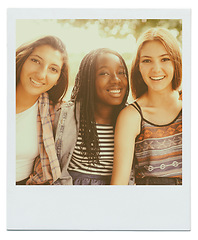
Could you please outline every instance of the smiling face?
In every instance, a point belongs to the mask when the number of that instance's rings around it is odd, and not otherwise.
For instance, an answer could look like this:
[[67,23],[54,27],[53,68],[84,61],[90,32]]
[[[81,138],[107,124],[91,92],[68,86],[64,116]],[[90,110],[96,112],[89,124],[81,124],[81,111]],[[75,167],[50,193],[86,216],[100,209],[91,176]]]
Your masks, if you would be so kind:
[[100,55],[97,60],[96,67],[96,79],[95,83],[96,91],[96,104],[100,104],[100,106],[114,106],[119,105],[121,104],[126,93],[127,88],[128,86],[128,82],[125,68],[119,57],[111,53],[107,53]]
[[140,52],[140,56],[139,69],[141,74],[144,81],[148,87],[148,91],[152,90],[155,91],[161,91],[167,89],[172,91],[172,81],[174,74],[174,66],[173,62],[165,48],[161,42],[157,40],[153,40],[155,41],[149,41],[145,43],[144,44]]
[[54,49],[48,45],[41,45],[43,46],[36,47],[27,59],[23,65],[20,76],[20,80],[17,86],[17,90],[19,90],[21,95],[31,97],[37,98],[43,93],[51,89],[57,82],[60,76],[63,63],[62,55],[59,51]]

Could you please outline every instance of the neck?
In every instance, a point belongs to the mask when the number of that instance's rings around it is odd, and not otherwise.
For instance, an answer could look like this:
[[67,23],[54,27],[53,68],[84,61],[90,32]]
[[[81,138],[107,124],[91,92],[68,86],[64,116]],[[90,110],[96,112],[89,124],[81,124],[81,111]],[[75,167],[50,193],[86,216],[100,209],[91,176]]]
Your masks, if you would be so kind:
[[24,111],[28,109],[35,104],[39,96],[30,96],[29,94],[25,93],[17,86],[16,91],[16,113],[19,113]]
[[147,98],[149,101],[150,105],[157,107],[160,106],[170,106],[173,102],[174,101],[179,99],[179,95],[178,91],[173,90],[171,91],[156,92],[147,90],[149,91],[146,94]]
[[113,110],[113,106],[104,106],[106,107],[99,105],[101,104],[97,104],[95,107],[95,111],[94,115],[96,123],[101,124],[112,124],[113,120],[112,118]]

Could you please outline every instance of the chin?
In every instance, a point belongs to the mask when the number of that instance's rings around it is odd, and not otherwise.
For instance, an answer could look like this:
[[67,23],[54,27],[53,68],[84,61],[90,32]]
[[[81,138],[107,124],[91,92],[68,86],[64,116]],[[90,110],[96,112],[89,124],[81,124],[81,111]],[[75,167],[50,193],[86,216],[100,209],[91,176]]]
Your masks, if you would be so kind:
[[115,101],[111,102],[112,107],[113,106],[116,106],[121,105],[121,104],[123,100],[117,100],[119,101]]

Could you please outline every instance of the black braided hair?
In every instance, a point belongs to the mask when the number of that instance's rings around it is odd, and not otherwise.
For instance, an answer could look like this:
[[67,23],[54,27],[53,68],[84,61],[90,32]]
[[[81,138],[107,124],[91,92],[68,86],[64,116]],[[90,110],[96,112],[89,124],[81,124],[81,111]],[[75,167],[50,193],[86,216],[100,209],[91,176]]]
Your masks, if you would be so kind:
[[[97,57],[102,54],[106,53],[110,53],[115,55],[119,57],[125,68],[127,79],[128,81],[128,72],[126,64],[124,60],[120,54],[116,52],[106,48],[102,48],[93,50],[86,55],[83,59],[81,63],[75,80],[75,84],[71,96],[71,100],[75,102],[77,101],[80,102],[80,126],[82,141],[81,150],[85,157],[93,163],[99,163],[99,155],[100,151],[97,132],[96,128],[96,124],[94,116],[95,108],[95,89],[96,69],[96,65]],[[119,106],[115,106],[113,114],[113,124],[115,128],[116,119],[119,113],[124,107],[126,103],[128,97],[129,89],[129,85],[128,85],[126,93],[122,102]]]

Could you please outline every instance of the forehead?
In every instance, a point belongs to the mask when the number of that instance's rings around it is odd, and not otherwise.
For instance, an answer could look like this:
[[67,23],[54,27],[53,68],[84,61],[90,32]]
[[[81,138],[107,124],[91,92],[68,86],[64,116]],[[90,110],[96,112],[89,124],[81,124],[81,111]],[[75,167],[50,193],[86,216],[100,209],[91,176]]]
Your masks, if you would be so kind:
[[144,55],[148,56],[152,55],[150,56],[158,56],[164,54],[168,54],[168,53],[163,44],[158,40],[151,40],[153,41],[149,41],[145,42],[140,50],[140,56]]
[[42,45],[37,47],[33,50],[32,54],[39,54],[52,55],[52,54],[58,57],[61,56],[62,58],[62,53],[58,50],[55,49],[49,45]]
[[103,65],[106,66],[104,65],[118,64],[123,66],[123,65],[119,57],[112,53],[102,53],[104,54],[100,54],[97,59],[96,63],[99,67],[99,65]]

